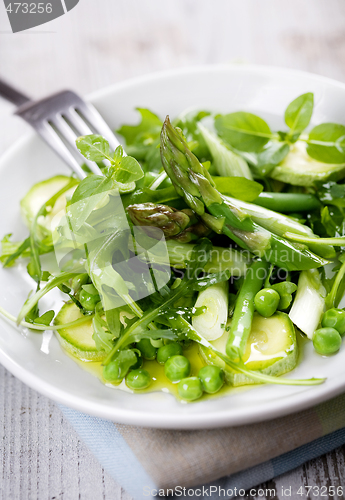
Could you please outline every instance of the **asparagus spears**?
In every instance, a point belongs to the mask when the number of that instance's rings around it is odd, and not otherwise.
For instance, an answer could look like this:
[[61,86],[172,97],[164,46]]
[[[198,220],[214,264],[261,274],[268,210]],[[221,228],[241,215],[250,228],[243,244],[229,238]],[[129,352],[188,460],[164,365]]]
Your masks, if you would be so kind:
[[127,206],[127,211],[131,220],[134,225],[141,226],[158,228],[162,230],[166,239],[175,239],[181,242],[186,243],[200,238],[206,236],[212,231],[200,221],[199,221],[191,209],[178,210],[166,205],[150,203],[142,203],[138,204]]
[[261,289],[269,267],[268,263],[264,261],[255,261],[247,271],[246,275],[239,292],[236,303],[226,347],[226,354],[232,359],[237,362],[242,358],[245,352],[247,340],[251,330],[254,311],[254,298],[257,292]]
[[[239,209],[230,202],[225,202],[222,196],[215,188],[211,177],[206,169],[189,149],[181,132],[173,127],[168,116],[163,125],[161,135],[161,153],[162,163],[177,192],[211,229],[228,236],[241,247],[288,271],[309,269],[323,266],[327,261],[311,252],[307,246],[295,244],[263,228],[252,220],[246,212]],[[206,207],[209,213],[205,213]]]
[[244,211],[252,218],[253,222],[270,231],[276,235],[289,239],[294,239],[288,237],[286,233],[290,233],[294,235],[301,235],[302,237],[309,238],[308,243],[309,249],[326,259],[334,259],[336,254],[332,245],[324,242],[316,235],[313,232],[310,228],[287,216],[257,205],[239,200],[226,196],[223,197],[225,202],[230,202],[239,209]]
[[179,234],[190,224],[190,217],[182,211],[180,211],[165,205],[150,203],[141,203],[139,204],[131,205],[127,207],[127,211],[131,220],[134,225],[160,228],[163,232],[166,238],[170,238]]

